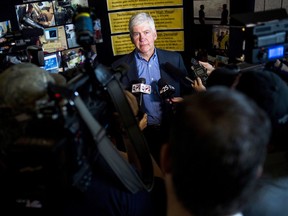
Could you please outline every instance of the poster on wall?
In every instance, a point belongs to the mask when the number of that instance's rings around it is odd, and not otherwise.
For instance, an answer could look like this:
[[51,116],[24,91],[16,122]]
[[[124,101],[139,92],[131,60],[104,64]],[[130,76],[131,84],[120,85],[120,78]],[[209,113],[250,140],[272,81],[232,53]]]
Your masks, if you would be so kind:
[[111,33],[114,34],[118,33],[129,32],[128,27],[129,20],[131,16],[137,12],[144,12],[148,13],[153,17],[157,31],[161,30],[172,29],[182,29],[184,28],[183,19],[183,8],[171,8],[167,9],[163,9],[143,10],[131,11],[125,12],[121,12],[109,13],[109,18]]
[[[184,34],[183,30],[184,28],[183,19],[178,19],[183,17],[183,8],[170,8],[168,9],[160,9],[148,10],[142,11],[149,13],[154,19],[156,28],[158,32],[158,37],[155,43],[156,47],[170,50],[184,51]],[[112,47],[114,55],[122,55],[130,52],[134,49],[134,45],[131,42],[128,29],[128,23],[131,16],[135,13],[140,11],[131,11],[127,12],[110,13],[109,15],[110,27],[113,34],[126,32],[128,34],[116,35],[112,35],[111,39],[112,41]],[[164,32],[160,31],[162,30],[167,30]],[[171,29],[168,32],[167,29]],[[177,30],[175,31],[170,31],[172,30]]]
[[[168,50],[177,51],[184,51],[184,23],[183,0],[149,0],[129,1],[111,0],[107,0],[107,4],[110,29],[111,33],[111,40],[112,48],[114,56],[126,54],[130,52],[134,49],[134,45],[132,44],[130,39],[128,25],[130,17],[134,14],[140,12],[144,12],[148,13],[153,17],[157,31],[158,36],[155,45],[160,48]],[[115,10],[126,9],[128,9],[123,11],[115,11]]]
[[136,1],[126,0],[107,0],[107,5],[108,11],[116,10],[131,9],[139,9],[151,7],[159,7],[178,6],[182,6],[183,4],[183,0],[140,0]]

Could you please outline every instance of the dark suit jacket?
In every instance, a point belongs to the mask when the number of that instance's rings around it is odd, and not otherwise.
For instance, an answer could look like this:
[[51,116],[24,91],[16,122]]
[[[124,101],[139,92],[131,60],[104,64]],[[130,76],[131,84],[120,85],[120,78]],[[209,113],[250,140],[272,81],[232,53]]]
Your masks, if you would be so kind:
[[[171,76],[165,67],[165,63],[169,62],[171,64],[177,69],[178,69],[178,73],[180,72],[185,76],[187,76],[187,70],[184,64],[184,62],[182,56],[178,53],[173,51],[169,51],[156,48],[158,59],[160,66],[160,74],[161,78],[167,82],[167,83],[175,88],[175,92],[174,96],[180,96],[183,94],[184,88],[185,90],[184,85],[181,85],[180,78],[180,77]],[[127,72],[121,79],[122,84],[123,84],[126,89],[131,91],[130,87],[131,89],[131,83],[135,82],[135,81],[139,80],[137,69],[136,61],[134,56],[135,50],[130,53],[126,55],[125,55],[116,61],[112,64],[112,68],[116,68],[123,63],[128,65],[129,67],[128,71]]]

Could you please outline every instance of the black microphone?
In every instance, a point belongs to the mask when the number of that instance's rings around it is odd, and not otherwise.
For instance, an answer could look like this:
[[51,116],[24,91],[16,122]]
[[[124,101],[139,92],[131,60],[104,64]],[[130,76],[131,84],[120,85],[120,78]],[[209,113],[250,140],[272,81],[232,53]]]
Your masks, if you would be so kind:
[[170,100],[173,96],[175,92],[175,87],[172,86],[168,84],[167,83],[164,79],[160,78],[158,81],[158,88],[160,96],[164,99],[168,99]]
[[179,79],[183,81],[186,80],[190,82],[190,83],[194,83],[194,81],[187,76],[178,68],[171,64],[172,63],[166,62],[164,65],[164,70],[169,74],[175,79],[176,79],[180,80]]
[[150,94],[151,92],[151,86],[146,84],[144,83],[146,83],[146,79],[144,78],[139,78],[138,82],[140,83],[132,84],[132,93],[140,94],[139,95],[139,105],[141,108],[143,101],[143,94]]

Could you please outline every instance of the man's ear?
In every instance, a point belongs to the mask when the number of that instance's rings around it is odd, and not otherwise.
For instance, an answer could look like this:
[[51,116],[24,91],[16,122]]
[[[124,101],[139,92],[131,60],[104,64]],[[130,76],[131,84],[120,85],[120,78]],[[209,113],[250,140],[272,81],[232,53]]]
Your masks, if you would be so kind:
[[170,173],[171,171],[171,162],[170,149],[170,145],[167,143],[166,143],[162,145],[160,153],[160,167],[164,174],[166,173]]
[[154,42],[157,38],[157,31],[155,31],[154,34]]

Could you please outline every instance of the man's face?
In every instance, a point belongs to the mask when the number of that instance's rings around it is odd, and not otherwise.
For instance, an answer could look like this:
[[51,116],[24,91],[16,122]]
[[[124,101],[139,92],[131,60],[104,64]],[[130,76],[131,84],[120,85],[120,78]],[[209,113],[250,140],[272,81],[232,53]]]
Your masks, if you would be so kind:
[[148,23],[149,22],[147,22],[140,25],[138,25],[133,27],[133,32],[131,36],[132,43],[133,43],[140,53],[144,56],[151,56],[154,52],[154,47],[155,49],[154,42],[157,38],[157,34],[156,30],[152,29],[151,28]]

